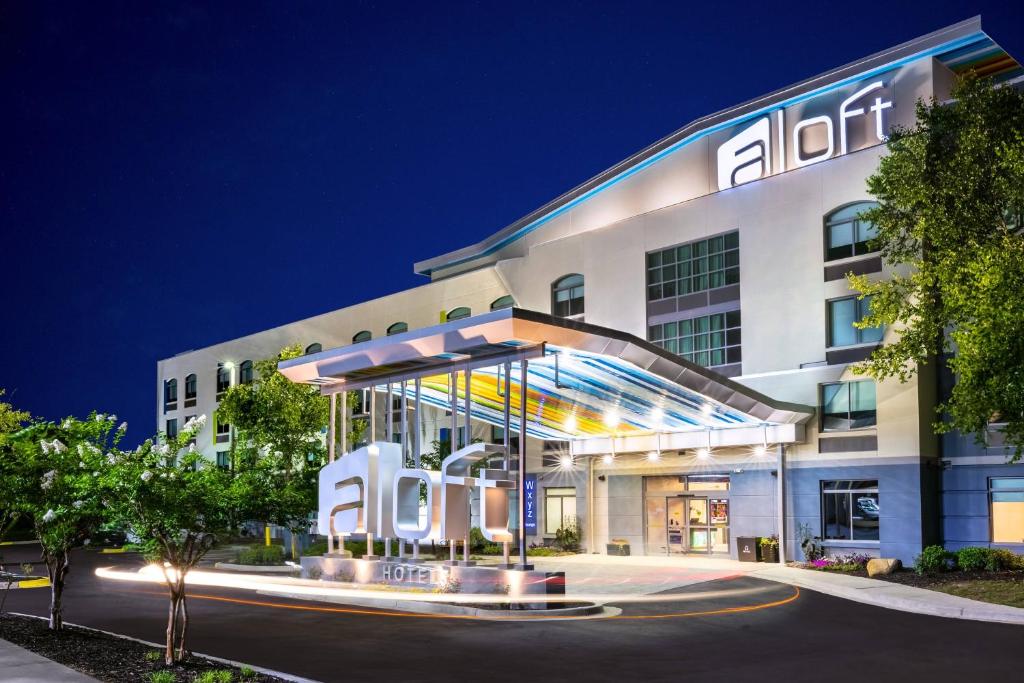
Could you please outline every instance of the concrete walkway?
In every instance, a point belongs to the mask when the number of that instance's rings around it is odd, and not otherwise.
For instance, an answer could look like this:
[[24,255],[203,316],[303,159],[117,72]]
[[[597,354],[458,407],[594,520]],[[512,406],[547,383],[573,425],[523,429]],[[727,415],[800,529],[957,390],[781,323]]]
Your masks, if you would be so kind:
[[65,683],[88,683],[96,680],[0,638],[0,682],[7,683],[51,683],[58,681]]

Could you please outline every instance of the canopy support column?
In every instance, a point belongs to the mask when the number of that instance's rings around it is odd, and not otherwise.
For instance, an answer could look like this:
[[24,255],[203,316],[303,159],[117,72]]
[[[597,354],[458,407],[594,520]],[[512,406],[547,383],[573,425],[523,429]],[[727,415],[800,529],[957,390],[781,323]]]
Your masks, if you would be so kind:
[[779,545],[778,554],[778,562],[784,566],[786,561],[785,542],[786,537],[785,528],[785,482],[784,478],[785,460],[785,444],[778,444],[777,449],[777,492],[776,496],[777,512],[777,529]]
[[528,362],[524,357],[520,362],[520,414],[518,458],[519,517],[518,521],[519,533],[519,568],[525,570],[530,568],[527,564],[527,556],[525,522],[525,487],[526,465],[526,446],[527,400]]

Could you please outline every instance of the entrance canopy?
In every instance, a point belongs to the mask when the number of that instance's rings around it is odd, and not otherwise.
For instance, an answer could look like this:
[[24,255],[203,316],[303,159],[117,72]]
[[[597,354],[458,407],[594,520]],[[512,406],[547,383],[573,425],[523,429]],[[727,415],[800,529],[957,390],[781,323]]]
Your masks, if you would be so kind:
[[[619,331],[520,309],[506,309],[313,354],[279,363],[279,370],[292,381],[319,385],[323,394],[369,388],[384,392],[388,384],[412,397],[414,379],[421,379],[421,401],[441,409],[451,409],[453,371],[459,410],[465,410],[468,369],[470,418],[503,427],[506,384],[510,384],[511,427],[518,432],[520,405],[519,383],[521,362],[527,362],[526,434],[537,438],[568,441],[620,439],[644,435],[759,430],[805,422],[814,413],[813,407],[779,402],[635,337]],[[790,441],[804,430],[782,429],[790,438],[764,438],[773,442]],[[718,442],[739,443],[735,438]]]

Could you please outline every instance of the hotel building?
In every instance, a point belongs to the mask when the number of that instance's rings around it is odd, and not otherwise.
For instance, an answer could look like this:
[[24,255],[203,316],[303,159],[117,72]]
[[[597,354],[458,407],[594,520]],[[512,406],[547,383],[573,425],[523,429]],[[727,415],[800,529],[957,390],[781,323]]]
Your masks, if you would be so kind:
[[[868,305],[848,289],[847,272],[885,278],[892,268],[869,248],[873,227],[859,216],[872,203],[865,184],[885,153],[886,130],[913,124],[917,99],[947,99],[956,76],[970,70],[1019,86],[1024,71],[971,19],[699,119],[471,246],[414,264],[427,281],[421,286],[159,361],[156,417],[159,429],[174,433],[192,414],[216,415],[217,399],[233,384],[253,380],[252,359],[272,357],[285,345],[301,344],[308,355],[283,365],[286,376],[321,386],[323,392],[358,390],[363,398],[351,419],[367,419],[366,378],[385,364],[409,368],[403,387],[416,375],[430,394],[414,429],[420,449],[452,434],[445,383],[465,359],[477,359],[471,382],[457,374],[456,430],[464,418],[465,387],[470,386],[472,439],[504,443],[504,419],[493,400],[505,382],[501,361],[484,370],[478,360],[487,349],[536,348],[530,367],[526,469],[536,486],[536,511],[528,514],[529,542],[549,542],[559,527],[576,518],[588,551],[640,554],[709,553],[736,556],[738,537],[781,535],[785,557],[798,560],[800,534],[819,536],[831,554],[856,552],[911,561],[924,545],[992,545],[1024,551],[1024,465],[1012,465],[995,437],[983,448],[970,436],[933,434],[934,408],[948,382],[927,366],[908,382],[870,380],[850,369],[898,331],[853,327]],[[231,426],[212,419],[196,444],[211,460],[224,465],[233,437]],[[377,386],[376,440],[389,430],[382,384]],[[395,400],[392,426],[401,422],[402,403]]]

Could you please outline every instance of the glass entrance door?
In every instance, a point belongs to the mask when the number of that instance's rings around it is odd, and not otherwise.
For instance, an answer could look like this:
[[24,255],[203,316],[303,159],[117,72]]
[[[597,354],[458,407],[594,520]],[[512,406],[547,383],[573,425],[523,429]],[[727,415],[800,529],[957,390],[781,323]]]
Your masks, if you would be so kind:
[[667,497],[665,507],[666,518],[665,526],[668,553],[728,553],[728,499],[692,496]]

